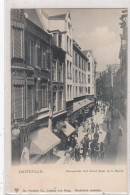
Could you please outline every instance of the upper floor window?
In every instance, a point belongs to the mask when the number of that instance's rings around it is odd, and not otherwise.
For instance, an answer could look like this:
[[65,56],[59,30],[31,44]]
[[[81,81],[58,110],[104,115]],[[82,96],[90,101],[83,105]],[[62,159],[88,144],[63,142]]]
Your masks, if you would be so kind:
[[90,62],[88,62],[88,71],[90,71]]
[[56,74],[56,67],[57,69],[56,65],[56,61],[53,61],[52,64],[53,64],[52,67],[52,80],[54,81],[58,80],[56,78],[57,75]]
[[42,57],[41,59],[42,55],[42,50],[41,45],[39,40],[37,43],[37,64],[40,68],[41,67]]
[[77,53],[75,53],[75,65],[78,66],[77,62],[78,63],[77,57]]
[[13,57],[16,58],[23,58],[23,33],[22,29],[14,28],[12,30],[12,39],[13,37],[12,41],[12,45]]
[[88,83],[90,83],[90,75],[88,75]]
[[57,92],[53,92],[53,112],[56,112],[57,110],[57,104],[56,106],[57,102]]
[[61,34],[59,34],[58,39],[58,45],[61,49],[62,45],[62,38]]
[[88,94],[90,94],[90,87],[88,87]]
[[60,82],[63,82],[63,68],[62,63],[58,63],[58,69],[57,67],[58,71],[57,69],[57,75],[58,79],[56,79]]
[[69,37],[67,35],[67,52],[69,52]]
[[57,33],[53,33],[52,42],[54,45],[57,45]]

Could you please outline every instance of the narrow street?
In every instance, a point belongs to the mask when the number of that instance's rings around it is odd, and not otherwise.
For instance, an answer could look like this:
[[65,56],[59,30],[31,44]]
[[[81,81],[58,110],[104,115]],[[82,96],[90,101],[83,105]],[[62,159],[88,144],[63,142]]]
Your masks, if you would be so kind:
[[[104,144],[104,158],[102,161],[101,158],[94,160],[90,158],[90,152],[88,152],[85,162],[81,155],[80,163],[91,164],[95,164],[93,163],[100,164],[115,164],[120,162],[121,163],[126,160],[126,134],[124,130],[123,135],[124,136],[119,136],[119,125],[120,123],[123,128],[125,122],[124,122],[122,117],[119,121],[119,119],[114,119],[113,129],[112,130],[110,125],[111,136],[111,140],[109,146],[106,139],[107,129],[107,120],[108,118],[110,122],[111,120],[111,113],[106,105],[106,109],[105,113],[101,113],[101,110],[95,114],[95,112],[93,113],[93,117],[92,117],[95,124],[99,123],[99,129],[98,134],[99,132],[99,139],[98,141],[99,145],[102,141]],[[81,142],[86,134],[86,131],[85,133],[82,125],[81,125],[78,130],[78,137],[77,141],[80,146]],[[61,164],[59,163],[64,163],[65,158],[64,151],[59,151],[57,154],[57,156],[61,157],[59,159],[56,163]],[[70,159],[68,163],[71,164],[79,163],[72,159]],[[94,132],[93,134],[89,134],[88,136],[90,140],[94,140],[93,139]],[[88,119],[91,120],[91,118]],[[89,149],[90,151],[90,146]]]

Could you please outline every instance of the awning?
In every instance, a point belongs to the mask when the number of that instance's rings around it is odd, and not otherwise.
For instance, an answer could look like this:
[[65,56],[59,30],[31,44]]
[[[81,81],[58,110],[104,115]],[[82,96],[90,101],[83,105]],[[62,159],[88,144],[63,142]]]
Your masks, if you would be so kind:
[[67,121],[64,121],[64,122],[66,126],[67,127],[62,127],[61,129],[62,131],[67,137],[71,135],[75,130]]
[[80,109],[81,108],[82,108],[94,102],[92,101],[94,100],[84,99],[86,100],[82,100],[74,103],[73,106],[73,112],[74,112]]
[[29,138],[31,142],[30,149],[30,154],[38,154],[43,155],[53,148],[54,147],[60,143],[60,139],[56,136],[47,128],[41,128],[39,129],[34,131],[29,134]]

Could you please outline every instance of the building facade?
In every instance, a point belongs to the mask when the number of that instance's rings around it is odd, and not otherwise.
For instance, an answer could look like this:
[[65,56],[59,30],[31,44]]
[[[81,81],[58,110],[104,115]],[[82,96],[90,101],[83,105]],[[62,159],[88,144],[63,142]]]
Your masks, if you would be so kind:
[[[120,27],[122,30],[121,39],[121,43],[119,56],[120,62],[120,68],[114,78],[114,91],[113,96],[114,100],[114,105],[120,112],[125,119],[126,119],[127,105],[127,69],[127,47],[128,49],[127,40],[127,26],[128,14],[128,10],[123,10],[120,19],[121,20]],[[118,89],[117,87],[118,85]]]
[[32,163],[42,156],[45,161],[50,159],[53,155],[53,148],[60,143],[60,139],[52,133],[52,122],[53,114],[60,112],[65,110],[65,79],[64,75],[65,67],[65,52],[56,45],[52,45],[52,38],[43,28],[36,10],[35,9],[29,10],[12,10],[11,15],[11,25],[12,41],[11,39],[12,51],[11,63],[12,77],[12,158],[13,162],[22,160],[24,157],[24,153],[28,153],[28,159]]
[[95,97],[96,95],[95,87],[96,83],[96,64],[97,64],[94,58],[92,50],[86,50],[84,51],[83,52],[85,56],[86,56],[88,60],[87,65],[87,97]]
[[47,31],[52,35],[54,42],[55,42],[59,43],[59,47],[60,47],[66,52],[65,61],[65,65],[66,67],[65,72],[66,96],[66,107],[67,111],[73,109],[73,77],[72,79],[73,73],[72,61],[73,41],[73,32],[71,19],[70,15],[70,11],[65,14],[58,15],[52,16],[48,16],[43,9],[39,9],[38,12],[42,22],[43,26],[45,26]]

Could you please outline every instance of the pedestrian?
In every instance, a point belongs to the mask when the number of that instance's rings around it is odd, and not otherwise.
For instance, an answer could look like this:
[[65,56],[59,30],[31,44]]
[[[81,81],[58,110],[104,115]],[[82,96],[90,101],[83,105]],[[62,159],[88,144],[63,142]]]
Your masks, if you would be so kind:
[[95,125],[93,121],[91,124],[91,128],[93,134],[94,133]]
[[21,163],[22,165],[29,164],[30,163],[29,158],[29,148],[26,146],[25,146],[22,151],[21,158]]
[[104,157],[104,145],[102,141],[100,144],[100,152],[101,158],[103,161]]
[[65,158],[64,160],[64,164],[69,164],[70,158],[70,153],[69,148],[68,146],[64,154]]
[[121,123],[119,126],[119,136],[122,136],[123,134],[123,130],[121,126]]
[[75,149],[75,161],[79,162],[80,160],[80,149],[78,145],[79,144],[76,144]]
[[94,139],[98,141],[99,137],[99,134],[96,130],[94,134]]
[[91,158],[95,157],[94,156],[94,149],[96,144],[96,140],[92,140],[91,145],[90,143],[91,154]]
[[85,162],[86,159],[87,151],[87,146],[85,140],[85,138],[82,143],[83,151],[82,156]]
[[97,110],[95,106],[95,116],[97,114]]
[[114,126],[114,122],[112,118],[111,123],[111,128],[113,131]]
[[97,143],[95,143],[94,152],[94,156],[95,162],[98,158],[99,160],[100,149],[99,151],[99,146],[98,141]]
[[109,146],[111,139],[111,133],[109,129],[106,135],[107,141]]
[[70,144],[72,148],[74,148],[76,144],[75,136],[73,135],[72,134],[71,140],[71,144]]
[[99,129],[99,125],[100,124],[96,123],[96,131],[100,130]]
[[109,129],[109,119],[107,119],[107,129]]

